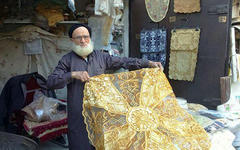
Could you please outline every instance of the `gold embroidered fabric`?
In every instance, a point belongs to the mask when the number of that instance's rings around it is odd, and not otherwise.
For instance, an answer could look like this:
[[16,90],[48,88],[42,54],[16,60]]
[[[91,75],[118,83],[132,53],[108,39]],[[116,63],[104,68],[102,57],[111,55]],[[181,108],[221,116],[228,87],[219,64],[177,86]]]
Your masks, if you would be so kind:
[[135,71],[119,73],[117,74],[105,74],[90,78],[90,81],[86,83],[84,92],[83,109],[83,114],[87,128],[89,138],[92,144],[99,150],[160,150],[160,149],[167,150],[181,149],[184,150],[207,150],[210,148],[210,144],[208,136],[204,129],[193,119],[193,117],[180,107],[177,103],[176,98],[168,81],[163,72],[156,68],[152,69],[147,68]]
[[145,4],[148,14],[152,21],[156,22],[160,22],[163,18],[164,19],[167,13],[169,5],[170,0],[145,0]]
[[198,48],[200,35],[200,29],[179,29],[175,30],[172,30],[171,33],[172,33],[170,49],[170,54],[169,73],[169,77],[170,79],[181,80],[193,81],[194,77],[197,59]]
[[200,0],[174,0],[174,12],[177,13],[187,13],[200,12]]

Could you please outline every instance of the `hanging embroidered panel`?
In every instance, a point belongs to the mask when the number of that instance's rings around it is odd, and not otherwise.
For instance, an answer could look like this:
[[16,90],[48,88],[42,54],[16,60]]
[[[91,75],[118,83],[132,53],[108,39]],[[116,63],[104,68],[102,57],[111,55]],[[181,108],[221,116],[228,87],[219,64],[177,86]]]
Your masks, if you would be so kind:
[[167,13],[169,5],[169,1],[171,0],[145,0],[146,9],[148,13],[148,14],[152,21],[156,22],[160,22],[163,18],[164,19]]
[[200,0],[174,0],[174,12],[177,13],[187,13],[200,12]]
[[200,29],[179,29],[175,30],[172,30],[171,44],[170,47],[170,54],[169,73],[169,77],[170,79],[181,80],[193,81],[194,77],[196,64],[197,60],[198,49],[200,34]]
[[140,50],[143,59],[146,59],[154,61],[161,62],[163,66],[165,65],[166,61],[166,43],[167,45],[166,38],[167,34],[166,29],[157,29],[153,30],[142,30],[140,34]]
[[172,89],[164,73],[158,68],[147,68],[139,70],[114,74],[104,74],[90,78],[90,81],[86,83],[84,92],[83,107],[83,114],[90,141],[95,146],[97,150],[118,150],[122,149],[127,150],[133,149],[142,150],[152,149],[150,150],[168,149],[175,150],[179,149],[192,150],[199,149],[206,150],[210,148],[210,142],[207,134],[203,128],[194,120],[192,116],[180,107],[177,102]]

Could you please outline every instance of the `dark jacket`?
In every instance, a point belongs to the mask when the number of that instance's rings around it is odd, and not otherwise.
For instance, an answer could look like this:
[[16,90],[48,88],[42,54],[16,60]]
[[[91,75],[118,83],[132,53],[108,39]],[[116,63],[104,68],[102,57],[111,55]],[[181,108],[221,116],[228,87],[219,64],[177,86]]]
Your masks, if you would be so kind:
[[17,133],[17,129],[14,125],[9,122],[9,117],[14,113],[18,112],[27,104],[25,99],[26,95],[25,96],[26,89],[23,88],[23,85],[28,82],[30,78],[35,78],[39,86],[46,95],[49,96],[54,97],[55,95],[54,91],[51,91],[47,90],[46,83],[46,79],[42,76],[36,72],[33,73],[15,76],[9,79],[5,85],[1,93],[0,98],[0,125],[5,127],[5,130],[9,132],[16,133]]

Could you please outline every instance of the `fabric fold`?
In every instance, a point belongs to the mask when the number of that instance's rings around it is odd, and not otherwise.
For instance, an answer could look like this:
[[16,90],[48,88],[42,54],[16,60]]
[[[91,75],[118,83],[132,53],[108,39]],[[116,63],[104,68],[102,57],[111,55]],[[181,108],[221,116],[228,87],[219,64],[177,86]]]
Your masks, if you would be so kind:
[[[128,150],[133,149],[143,150],[150,149],[154,150],[163,149],[184,149],[188,150],[203,149],[210,149],[210,142],[207,134],[203,128],[193,119],[194,118],[179,106],[174,95],[171,87],[162,71],[157,68],[150,69],[146,68],[135,71],[113,74],[105,74],[93,77],[86,83],[84,91],[83,108],[83,114],[89,139],[97,150],[106,149],[106,150],[115,149],[117,150],[124,149]],[[133,104],[128,98],[133,94],[135,99]],[[127,84],[123,84],[124,80]],[[129,96],[122,96],[126,94]]]

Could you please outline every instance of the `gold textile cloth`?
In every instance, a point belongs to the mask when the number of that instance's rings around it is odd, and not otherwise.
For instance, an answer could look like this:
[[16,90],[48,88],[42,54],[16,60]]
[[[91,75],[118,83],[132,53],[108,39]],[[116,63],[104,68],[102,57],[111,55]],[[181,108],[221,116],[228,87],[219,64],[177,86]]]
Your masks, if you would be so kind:
[[83,114],[90,141],[95,146],[97,150],[157,150],[173,150],[179,148],[183,150],[209,150],[210,144],[207,133],[205,131],[193,118],[193,117],[180,107],[177,102],[172,89],[164,73],[157,68],[151,69],[147,68],[140,70],[115,74],[105,74],[90,78],[90,81],[86,83],[84,92],[83,109]]
[[62,10],[58,7],[57,6],[53,8],[49,8],[43,5],[39,4],[36,8],[37,12],[39,13],[45,17],[46,17],[48,21],[48,25],[51,27],[55,27],[57,22],[64,21],[64,17],[62,13]]
[[169,77],[170,79],[181,80],[193,81],[194,77],[197,59],[198,49],[200,34],[200,29],[196,30],[197,29],[176,29],[178,30],[173,30],[171,31],[172,35],[171,37],[170,54],[169,73]]
[[174,0],[174,12],[177,13],[187,13],[200,12],[200,0]]
[[145,0],[145,4],[147,12],[152,21],[156,22],[160,22],[163,18],[164,19],[167,13],[169,6],[169,4],[170,0]]

